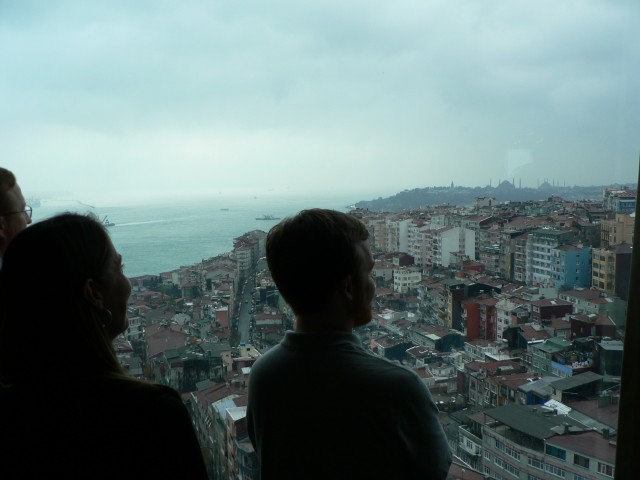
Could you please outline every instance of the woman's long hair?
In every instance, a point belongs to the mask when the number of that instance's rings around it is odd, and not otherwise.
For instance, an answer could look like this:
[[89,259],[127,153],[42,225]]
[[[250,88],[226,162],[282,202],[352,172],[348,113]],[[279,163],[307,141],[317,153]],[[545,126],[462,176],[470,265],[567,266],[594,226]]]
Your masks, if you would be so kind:
[[65,377],[123,374],[115,353],[110,336],[103,325],[107,322],[106,313],[95,308],[84,297],[84,286],[88,278],[100,285],[112,280],[108,278],[109,263],[112,259],[111,242],[103,225],[87,216],[65,213],[35,224],[17,235],[6,250],[0,275],[0,380],[7,385],[48,379],[59,380]]

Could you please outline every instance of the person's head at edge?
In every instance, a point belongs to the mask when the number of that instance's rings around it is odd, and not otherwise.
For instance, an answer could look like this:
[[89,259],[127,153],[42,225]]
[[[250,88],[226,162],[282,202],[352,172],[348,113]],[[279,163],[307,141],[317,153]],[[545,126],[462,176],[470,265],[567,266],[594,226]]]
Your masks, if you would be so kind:
[[334,210],[318,209],[308,209],[283,220],[269,231],[266,242],[267,261],[273,278],[280,292],[296,315],[296,331],[349,331],[354,327],[363,326],[371,320],[371,302],[376,288],[370,275],[373,265],[373,260],[366,241],[369,235],[365,225],[354,217]]
[[122,370],[113,349],[112,340],[127,328],[126,308],[131,289],[130,281],[123,274],[121,261],[104,227],[98,222],[82,215],[65,213],[37,223],[17,235],[6,250],[0,277],[0,378],[6,385],[50,377],[61,378],[67,375],[80,375],[121,374]]
[[0,258],[2,258],[8,245],[14,237],[31,223],[31,218],[26,211],[26,204],[20,188],[13,173],[5,168],[0,167]]

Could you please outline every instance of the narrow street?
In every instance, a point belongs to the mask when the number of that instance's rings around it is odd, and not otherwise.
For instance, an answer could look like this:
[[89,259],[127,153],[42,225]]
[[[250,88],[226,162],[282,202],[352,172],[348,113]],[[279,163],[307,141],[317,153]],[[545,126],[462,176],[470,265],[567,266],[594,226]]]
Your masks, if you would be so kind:
[[252,300],[253,286],[251,277],[243,286],[243,292],[241,296],[241,301],[238,325],[237,328],[240,343],[251,343],[250,326],[250,321],[253,314],[250,312],[253,308]]

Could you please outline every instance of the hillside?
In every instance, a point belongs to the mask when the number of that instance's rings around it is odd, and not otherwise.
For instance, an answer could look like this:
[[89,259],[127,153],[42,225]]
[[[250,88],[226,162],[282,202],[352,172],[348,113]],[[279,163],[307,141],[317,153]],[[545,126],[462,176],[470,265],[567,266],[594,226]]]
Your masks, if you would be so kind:
[[[621,188],[621,185],[579,186],[573,186],[569,187],[555,186],[545,183],[538,188],[516,188],[509,182],[505,181],[496,187],[465,187],[461,186],[445,187],[430,187],[405,190],[387,198],[360,201],[354,206],[375,211],[397,211],[418,208],[422,206],[429,206],[446,204],[462,206],[472,206],[477,197],[494,197],[498,202],[515,201],[534,201],[545,200],[552,196],[558,196],[565,200],[571,201],[586,200],[602,200],[604,188]],[[631,188],[637,188],[635,184],[627,184]]]

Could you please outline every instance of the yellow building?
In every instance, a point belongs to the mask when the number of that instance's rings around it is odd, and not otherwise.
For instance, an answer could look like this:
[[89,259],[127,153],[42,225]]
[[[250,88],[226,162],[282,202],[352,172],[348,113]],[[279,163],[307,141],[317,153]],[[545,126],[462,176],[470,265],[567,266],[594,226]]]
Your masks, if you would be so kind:
[[635,217],[635,213],[631,214],[616,214],[615,219],[609,220],[603,220],[601,226],[601,247],[605,248],[611,245],[616,245],[625,242],[630,245],[633,244],[633,238]]
[[592,250],[592,280],[591,284],[594,289],[600,290],[605,292],[611,296],[617,296],[624,300],[628,299],[628,288],[631,265],[631,257],[632,249],[630,244],[626,243]]

